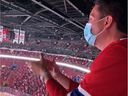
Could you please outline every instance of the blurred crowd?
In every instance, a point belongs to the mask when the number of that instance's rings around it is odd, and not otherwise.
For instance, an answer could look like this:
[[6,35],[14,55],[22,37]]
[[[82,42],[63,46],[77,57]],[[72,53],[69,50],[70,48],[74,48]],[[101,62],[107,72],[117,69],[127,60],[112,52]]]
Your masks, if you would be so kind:
[[[20,60],[5,58],[0,57],[0,88],[3,88],[9,90],[6,92],[11,92],[12,88],[14,91],[13,90],[14,94],[16,90],[18,92],[16,93],[21,95],[16,95],[17,96],[23,96],[22,94],[28,94],[31,96],[47,96],[48,94],[45,89],[45,85],[42,79],[31,71],[24,60]],[[50,60],[54,60],[53,59],[58,62],[63,62],[71,64],[74,64],[82,67],[90,69],[89,68],[91,64],[91,61],[87,59],[85,59],[69,56],[63,55],[45,54],[44,53],[44,58],[46,58]],[[5,48],[1,48],[0,50],[0,54],[18,56],[30,57],[39,58],[40,56],[40,52],[35,51],[19,50]],[[82,79],[83,79],[84,73],[79,71],[75,69],[66,68],[61,66],[60,68],[59,66],[60,71],[65,75],[72,79],[73,81],[78,82]],[[4,89],[0,89],[1,93],[2,91]],[[25,96],[29,96],[28,95],[24,95]]]
[[25,42],[24,46],[23,44],[12,43],[8,42],[0,42],[0,48],[4,47],[5,48],[17,49],[21,49],[33,51],[42,51],[48,53],[61,54],[74,56],[84,58],[93,59],[99,54],[99,50],[91,46],[88,46],[83,43],[79,42],[80,41],[75,42],[73,41],[68,43],[65,41],[66,42],[62,41],[57,41],[59,42],[52,40],[54,41],[44,40],[32,40],[28,42]]

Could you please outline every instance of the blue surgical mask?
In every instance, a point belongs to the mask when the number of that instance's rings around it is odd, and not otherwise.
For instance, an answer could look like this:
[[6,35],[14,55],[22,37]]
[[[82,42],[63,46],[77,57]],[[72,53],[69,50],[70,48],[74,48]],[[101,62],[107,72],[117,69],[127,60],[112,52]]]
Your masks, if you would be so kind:
[[[86,23],[86,25],[84,29],[84,36],[89,45],[90,45],[94,46],[96,39],[96,37],[100,35],[104,30],[103,30],[96,35],[93,35],[91,31],[92,25],[91,23]],[[104,19],[105,18],[103,18],[98,21],[98,22]]]
[[95,46],[94,45],[96,39],[95,35],[92,34],[91,29],[92,24],[91,23],[87,23],[84,29],[84,36],[89,45]]

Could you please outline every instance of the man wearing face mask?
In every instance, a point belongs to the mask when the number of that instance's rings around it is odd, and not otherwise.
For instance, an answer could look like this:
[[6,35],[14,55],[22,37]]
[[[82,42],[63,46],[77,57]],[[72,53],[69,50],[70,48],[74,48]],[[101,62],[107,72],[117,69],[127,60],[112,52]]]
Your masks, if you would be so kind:
[[[43,77],[46,84],[47,91],[48,91],[50,96],[127,96],[127,20],[127,12],[126,8],[127,4],[126,0],[95,0],[95,5],[92,10],[90,14],[89,21],[86,25],[84,29],[84,36],[86,40],[90,45],[95,46],[101,50],[102,51],[93,62],[91,68],[90,67],[91,72],[85,75],[85,77],[81,82],[80,84],[74,82],[62,74],[58,71],[54,71],[56,70],[50,72],[47,67],[43,65],[53,64],[55,62],[53,62],[43,59],[43,64],[42,64],[42,60],[40,63],[36,62],[32,64],[32,68],[35,72]],[[40,65],[42,66],[37,66]]]
[[[87,23],[84,29],[84,36],[89,45],[90,45],[94,46],[96,39],[103,31],[104,33],[104,29],[95,35],[94,36],[92,31],[91,33],[92,28],[92,24],[91,23]],[[105,17],[101,19],[94,23],[93,26],[97,25],[96,24],[96,23],[100,23],[99,22],[105,19]],[[90,16],[90,18],[94,19],[94,17]]]

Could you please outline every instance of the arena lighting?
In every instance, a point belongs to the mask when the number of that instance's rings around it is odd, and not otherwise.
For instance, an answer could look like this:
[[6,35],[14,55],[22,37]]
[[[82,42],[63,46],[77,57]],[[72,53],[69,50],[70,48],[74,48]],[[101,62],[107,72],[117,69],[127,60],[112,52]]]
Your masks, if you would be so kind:
[[[38,58],[25,57],[21,56],[8,55],[0,54],[0,58],[7,58],[16,59],[23,60],[36,61],[40,61],[40,59]],[[74,69],[87,73],[91,72],[90,71],[89,69],[86,69],[78,66],[65,63],[57,62],[55,63],[59,66],[61,66]]]
[[83,68],[78,66],[65,63],[57,62],[56,63],[57,65],[65,67],[71,68],[82,71],[83,72],[90,73],[90,70],[88,69]]
[[6,55],[0,54],[0,58],[9,58],[13,59],[26,60],[35,61],[39,61],[41,59],[28,57],[18,56],[10,55]]

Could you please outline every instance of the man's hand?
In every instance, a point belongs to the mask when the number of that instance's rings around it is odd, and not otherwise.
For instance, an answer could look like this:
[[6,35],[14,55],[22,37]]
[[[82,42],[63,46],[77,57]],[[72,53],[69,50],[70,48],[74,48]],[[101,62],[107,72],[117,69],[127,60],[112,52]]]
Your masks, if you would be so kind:
[[37,75],[41,75],[46,69],[46,64],[43,64],[44,61],[43,56],[41,53],[40,57],[40,61],[36,61],[28,62],[28,66],[30,69],[31,70],[37,74]]
[[53,62],[49,67],[48,69],[54,79],[58,79],[56,78],[60,75],[58,74],[62,74],[61,73],[58,66],[56,64],[54,60],[53,61]]
[[45,84],[47,80],[51,78],[52,78],[48,70],[49,66],[52,65],[53,62],[50,61],[46,59],[45,60],[43,56],[41,53],[40,60],[41,61],[34,61],[29,63],[28,66],[30,69],[31,70],[38,75],[42,76],[41,77],[42,79],[43,77]]
[[37,61],[35,62],[31,62],[29,66],[30,66],[30,70],[31,70],[37,74],[37,75],[41,75],[46,69],[43,65],[41,61]]

